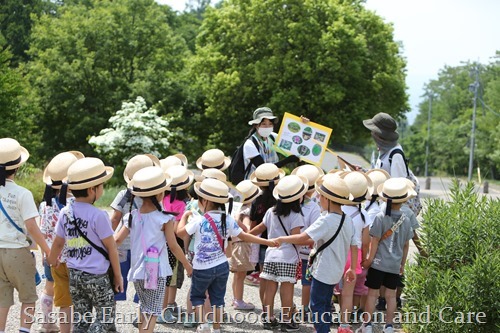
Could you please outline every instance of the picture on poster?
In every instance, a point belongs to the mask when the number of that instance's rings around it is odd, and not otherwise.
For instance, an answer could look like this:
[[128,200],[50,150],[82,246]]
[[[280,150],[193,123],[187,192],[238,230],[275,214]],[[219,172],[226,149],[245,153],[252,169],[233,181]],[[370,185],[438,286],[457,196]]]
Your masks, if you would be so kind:
[[296,155],[306,162],[317,165],[321,165],[331,134],[332,129],[310,121],[306,123],[302,122],[301,118],[285,112],[281,125],[276,142],[280,152],[286,155]]

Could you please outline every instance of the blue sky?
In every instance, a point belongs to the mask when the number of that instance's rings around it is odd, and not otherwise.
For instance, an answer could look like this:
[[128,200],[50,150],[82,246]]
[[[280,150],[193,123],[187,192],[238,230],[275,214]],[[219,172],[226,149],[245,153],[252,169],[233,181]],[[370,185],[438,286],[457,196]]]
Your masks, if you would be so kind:
[[[458,66],[463,61],[478,61],[484,64],[491,62],[496,50],[500,50],[500,20],[498,16],[500,12],[500,0],[366,0],[366,7],[374,11],[387,22],[393,24],[395,40],[402,42],[403,46],[403,55],[407,61],[407,83],[411,111],[407,116],[411,124],[418,113],[418,104],[423,101],[424,85],[431,80],[438,77],[439,70],[446,66]],[[160,3],[167,4],[179,11],[183,10],[187,1],[181,0],[156,0]]]

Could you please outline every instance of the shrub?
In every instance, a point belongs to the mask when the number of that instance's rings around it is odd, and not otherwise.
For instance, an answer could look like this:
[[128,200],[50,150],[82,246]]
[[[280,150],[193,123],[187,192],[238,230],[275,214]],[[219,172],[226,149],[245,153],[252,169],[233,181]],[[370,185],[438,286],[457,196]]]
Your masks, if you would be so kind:
[[[427,201],[427,209],[424,213],[421,231],[423,244],[429,255],[428,259],[417,255],[417,264],[407,269],[407,287],[405,291],[407,298],[405,311],[420,313],[430,310],[429,322],[407,323],[403,326],[407,332],[449,333],[460,332],[498,332],[500,328],[500,317],[498,309],[500,308],[500,253],[499,249],[500,233],[500,200],[493,200],[475,193],[473,184],[469,183],[462,189],[457,181],[452,185],[450,202],[436,199]],[[475,315],[469,320],[468,316],[470,312],[484,312],[485,316],[478,319],[484,323],[479,323]],[[461,313],[465,314],[462,319]]]
[[42,180],[43,172],[42,170],[35,167],[31,163],[27,163],[20,167],[15,177],[15,182],[19,185],[26,188],[32,192],[37,207],[43,199],[44,189],[45,191],[45,185]]

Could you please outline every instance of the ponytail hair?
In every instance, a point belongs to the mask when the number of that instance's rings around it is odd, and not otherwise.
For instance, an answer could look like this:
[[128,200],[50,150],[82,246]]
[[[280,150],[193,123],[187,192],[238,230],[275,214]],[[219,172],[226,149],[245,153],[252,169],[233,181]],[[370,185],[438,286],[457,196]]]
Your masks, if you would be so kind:
[[273,211],[276,215],[285,217],[289,215],[290,215],[291,212],[299,213],[303,216],[303,213],[301,209],[300,199],[295,200],[289,203],[284,203],[280,200],[277,200],[276,204],[273,209]]
[[[126,192],[131,194],[128,196],[127,203],[128,201],[130,205],[129,208],[129,214],[128,225],[131,230],[132,226],[132,222],[133,218],[131,213],[132,211],[134,200],[135,196],[132,194],[128,188]],[[122,200],[123,202],[123,199]],[[121,202],[120,203],[121,205]]]
[[143,199],[147,199],[151,200],[151,201],[158,211],[166,215],[171,215],[176,216],[180,214],[177,212],[165,211],[159,202],[156,195],[153,195],[155,196],[150,196]]

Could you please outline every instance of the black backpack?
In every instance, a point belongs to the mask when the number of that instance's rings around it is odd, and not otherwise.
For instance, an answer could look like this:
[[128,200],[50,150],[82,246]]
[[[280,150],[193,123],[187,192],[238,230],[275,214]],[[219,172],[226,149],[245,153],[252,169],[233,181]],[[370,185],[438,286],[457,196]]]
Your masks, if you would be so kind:
[[389,158],[389,164],[392,165],[392,159],[395,154],[400,154],[403,158],[405,165],[407,173],[407,177],[406,178],[413,182],[415,186],[414,190],[417,192],[417,196],[408,200],[407,204],[410,208],[415,214],[416,217],[422,209],[422,205],[420,197],[420,186],[417,178],[409,168],[409,160],[405,157],[404,153],[401,149],[397,148],[390,153]]
[[[248,174],[251,168],[251,163],[248,164],[247,168],[245,168],[244,163],[244,159],[243,155],[244,145],[247,139],[245,139],[243,143],[239,146],[235,150],[231,157],[231,163],[228,169],[228,177],[230,182],[235,185],[244,180]],[[251,139],[254,144],[260,153],[260,146],[255,137],[251,134]],[[275,139],[273,135],[270,136],[270,137],[274,143]]]

